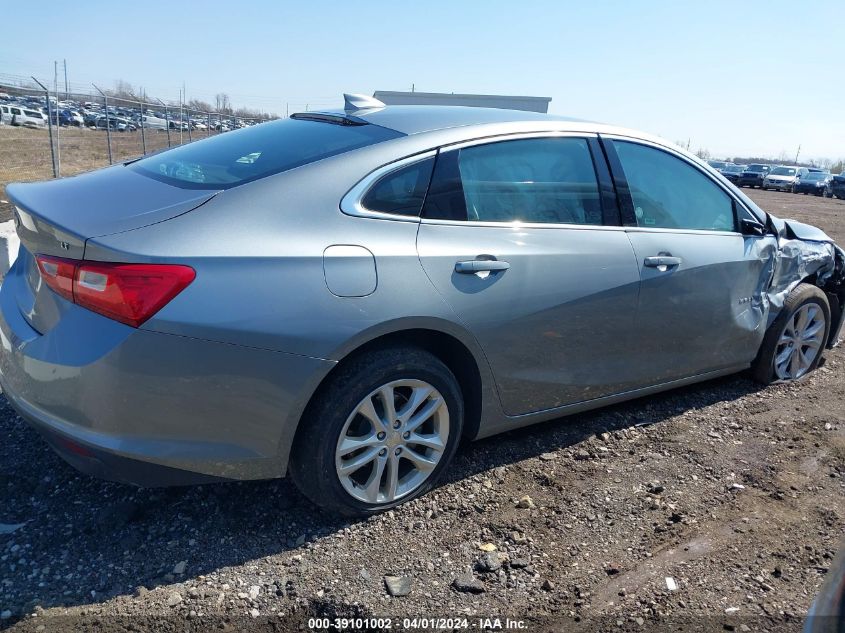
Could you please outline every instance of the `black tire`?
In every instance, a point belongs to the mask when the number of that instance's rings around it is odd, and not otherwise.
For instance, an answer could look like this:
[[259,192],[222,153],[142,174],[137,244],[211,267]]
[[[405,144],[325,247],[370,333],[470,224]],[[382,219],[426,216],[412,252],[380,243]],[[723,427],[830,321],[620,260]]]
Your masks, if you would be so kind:
[[809,303],[815,303],[820,307],[825,319],[825,329],[819,352],[804,376],[809,375],[819,364],[830,333],[831,314],[828,300],[826,296],[818,287],[802,282],[786,298],[783,309],[766,332],[758,354],[753,363],[751,369],[754,380],[762,384],[769,384],[782,381],[776,376],[774,366],[775,354],[780,337],[787,323],[800,308]]
[[[348,516],[366,516],[378,513],[425,494],[433,488],[453,458],[461,437],[463,422],[463,397],[456,378],[445,364],[436,357],[422,349],[411,347],[392,347],[366,353],[349,361],[334,374],[315,397],[304,415],[292,447],[289,473],[298,490],[316,505],[327,512]],[[425,481],[416,489],[405,496],[388,503],[372,504],[359,500],[346,491],[341,483],[335,467],[335,453],[339,437],[349,416],[366,396],[382,385],[401,379],[423,380],[437,389],[445,400],[449,414],[449,432],[445,448],[439,462]]]

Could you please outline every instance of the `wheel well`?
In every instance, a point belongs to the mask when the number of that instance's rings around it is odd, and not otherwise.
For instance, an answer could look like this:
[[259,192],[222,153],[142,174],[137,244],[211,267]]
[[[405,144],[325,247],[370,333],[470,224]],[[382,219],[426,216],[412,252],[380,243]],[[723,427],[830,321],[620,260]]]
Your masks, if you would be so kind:
[[456,378],[464,400],[464,416],[463,435],[470,438],[476,436],[480,424],[482,393],[480,371],[473,355],[459,339],[439,331],[423,329],[409,329],[384,335],[367,342],[346,355],[321,381],[303,412],[303,419],[307,417],[308,411],[331,379],[339,369],[353,359],[370,352],[388,347],[410,346],[425,350],[435,356],[449,368]]

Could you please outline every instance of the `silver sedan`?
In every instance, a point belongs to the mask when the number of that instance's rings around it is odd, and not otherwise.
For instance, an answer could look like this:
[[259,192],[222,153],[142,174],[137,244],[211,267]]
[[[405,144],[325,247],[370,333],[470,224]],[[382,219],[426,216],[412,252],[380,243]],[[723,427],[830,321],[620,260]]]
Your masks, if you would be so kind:
[[295,115],[72,178],[8,186],[22,248],[0,291],[0,382],[9,401],[69,463],[88,473],[145,486],[291,476],[306,496],[332,512],[371,514],[423,494],[435,485],[463,438],[473,439],[750,368],[759,382],[798,380],[819,365],[823,350],[838,341],[845,295],[845,254],[818,228],[768,215],[710,167],[667,142],[631,130],[551,116],[495,109],[383,106],[370,98],[349,97],[343,110]]

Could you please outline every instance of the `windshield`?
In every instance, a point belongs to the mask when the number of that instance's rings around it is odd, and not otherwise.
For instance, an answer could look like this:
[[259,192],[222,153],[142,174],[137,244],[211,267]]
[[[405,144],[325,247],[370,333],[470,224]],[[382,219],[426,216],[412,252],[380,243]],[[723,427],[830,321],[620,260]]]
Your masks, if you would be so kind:
[[740,173],[744,171],[745,167],[740,165],[729,165],[724,168],[723,171],[730,173]]
[[795,168],[782,167],[778,167],[771,171],[771,175],[790,176],[794,176],[796,172]]
[[751,164],[747,169],[747,171],[752,171],[757,172],[764,171],[769,169],[769,165],[757,164]]
[[821,172],[810,172],[801,178],[801,180],[810,181],[818,181],[827,179],[828,174]]
[[144,175],[184,188],[228,188],[356,149],[403,136],[401,132],[370,124],[344,124],[324,121],[285,119],[257,125],[185,145],[136,161],[127,167]]
[[721,161],[708,161],[708,164],[712,167],[716,169],[720,169],[725,167],[728,163]]

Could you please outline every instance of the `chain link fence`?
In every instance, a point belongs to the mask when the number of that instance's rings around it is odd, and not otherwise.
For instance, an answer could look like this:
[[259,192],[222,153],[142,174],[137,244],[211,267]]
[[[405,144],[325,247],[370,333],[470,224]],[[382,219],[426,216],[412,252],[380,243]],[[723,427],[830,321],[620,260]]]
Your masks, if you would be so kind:
[[0,83],[0,222],[11,218],[11,207],[5,194],[5,186],[10,183],[32,181],[69,176],[159,151],[164,149],[260,123],[271,117],[255,118],[237,116],[231,112],[211,112],[198,110],[181,103],[177,104],[115,96],[104,92],[57,94],[42,86],[40,90],[29,87],[4,86]]

